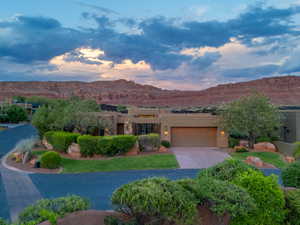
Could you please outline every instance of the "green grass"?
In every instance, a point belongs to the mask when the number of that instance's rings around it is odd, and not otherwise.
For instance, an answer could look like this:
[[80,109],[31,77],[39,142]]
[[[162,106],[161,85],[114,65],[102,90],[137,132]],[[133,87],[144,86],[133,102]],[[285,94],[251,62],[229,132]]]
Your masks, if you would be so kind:
[[[169,169],[178,168],[178,162],[173,154],[159,154],[155,155],[151,155],[137,156],[114,158],[105,160],[78,160],[63,158],[62,163],[63,173],[74,173],[91,172],[110,171],[133,170],[158,169]],[[45,151],[36,151],[32,154],[39,155],[45,153]]]
[[286,162],[283,160],[281,155],[277,153],[269,152],[247,152],[245,153],[231,153],[231,156],[235,159],[241,160],[245,160],[248,156],[252,156],[257,157],[264,161],[264,162],[269,163],[277,167],[278,168],[282,168],[286,166]]

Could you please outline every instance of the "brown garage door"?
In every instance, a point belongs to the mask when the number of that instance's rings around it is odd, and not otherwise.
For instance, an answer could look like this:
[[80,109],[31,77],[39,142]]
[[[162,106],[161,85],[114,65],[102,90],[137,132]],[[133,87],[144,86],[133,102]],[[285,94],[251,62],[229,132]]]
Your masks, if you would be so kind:
[[172,146],[177,147],[216,147],[217,128],[189,128],[176,127],[171,129],[171,138]]

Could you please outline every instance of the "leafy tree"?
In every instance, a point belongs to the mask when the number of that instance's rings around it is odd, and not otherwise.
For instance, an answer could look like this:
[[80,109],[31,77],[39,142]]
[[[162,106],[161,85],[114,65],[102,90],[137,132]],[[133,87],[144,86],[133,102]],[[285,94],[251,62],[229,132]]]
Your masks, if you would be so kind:
[[19,106],[15,105],[10,105],[6,110],[7,118],[9,122],[16,123],[20,122],[25,121],[28,119],[26,110],[23,108]]
[[94,129],[99,128],[110,127],[109,122],[103,118],[100,117],[99,114],[95,113],[100,111],[99,106],[95,101],[89,100],[81,100],[78,98],[72,98],[68,100],[56,100],[44,105],[38,109],[34,115],[32,120],[32,124],[39,130],[40,135],[42,135],[46,132],[52,130],[57,130],[72,131],[76,130],[81,133],[84,134],[91,132]]
[[268,98],[258,93],[253,93],[252,95],[241,97],[240,99],[224,105],[220,111],[220,123],[224,130],[229,134],[234,133],[238,133],[244,135],[248,137],[250,147],[253,148],[256,138],[263,136],[265,137],[270,136],[280,127],[281,123],[281,117],[278,108],[272,104]]

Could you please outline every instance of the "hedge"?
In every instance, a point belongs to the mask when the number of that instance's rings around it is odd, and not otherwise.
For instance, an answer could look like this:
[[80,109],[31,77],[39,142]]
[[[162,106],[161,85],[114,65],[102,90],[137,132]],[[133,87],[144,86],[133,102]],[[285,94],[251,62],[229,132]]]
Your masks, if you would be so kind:
[[61,131],[54,131],[56,132],[51,131],[50,132],[46,132],[44,136],[45,136],[46,140],[53,146],[54,150],[56,150],[62,152],[66,152],[68,148],[72,143],[76,143],[77,142],[77,138],[81,135],[80,134]]
[[79,144],[80,148],[80,152],[83,157],[91,157],[96,154],[100,154],[101,153],[98,149],[98,143],[101,137],[97,136],[85,135],[81,136],[80,135],[77,139],[77,143]]
[[113,156],[123,154],[127,152],[132,148],[133,148],[137,140],[137,137],[132,135],[116,135],[114,136],[109,136],[100,138],[98,142],[98,149],[99,153],[108,156]]
[[142,151],[154,151],[159,148],[161,143],[160,142],[160,136],[157,134],[150,134],[146,135],[140,135],[138,138],[138,140],[141,152]]

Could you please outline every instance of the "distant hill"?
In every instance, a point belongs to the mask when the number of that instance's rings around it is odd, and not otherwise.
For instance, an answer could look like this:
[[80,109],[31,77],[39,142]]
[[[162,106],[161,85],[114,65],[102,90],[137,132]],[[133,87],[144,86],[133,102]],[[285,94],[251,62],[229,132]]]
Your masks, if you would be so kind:
[[287,76],[283,77],[279,77],[265,78],[252,81],[220,85],[204,90],[196,91],[165,90],[152,86],[138,84],[132,81],[120,80],[111,81],[81,82],[0,82],[0,100],[10,97],[17,96],[42,96],[54,98],[67,98],[73,96],[95,99],[98,103],[111,104],[133,105],[140,106],[168,106],[177,107],[214,105],[233,100],[250,93],[254,90],[261,92],[270,97],[273,103],[280,105],[300,105],[300,77],[296,76]]

